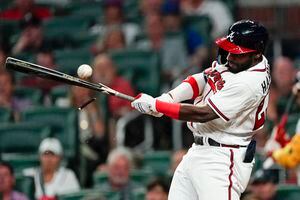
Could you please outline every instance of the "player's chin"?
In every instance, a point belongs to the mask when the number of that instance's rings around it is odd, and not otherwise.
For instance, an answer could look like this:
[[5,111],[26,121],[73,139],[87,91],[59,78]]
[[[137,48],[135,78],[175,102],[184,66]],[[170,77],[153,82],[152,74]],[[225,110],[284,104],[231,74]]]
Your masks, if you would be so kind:
[[226,66],[230,72],[234,73],[238,73],[239,71],[239,67],[231,62],[227,62],[226,65]]

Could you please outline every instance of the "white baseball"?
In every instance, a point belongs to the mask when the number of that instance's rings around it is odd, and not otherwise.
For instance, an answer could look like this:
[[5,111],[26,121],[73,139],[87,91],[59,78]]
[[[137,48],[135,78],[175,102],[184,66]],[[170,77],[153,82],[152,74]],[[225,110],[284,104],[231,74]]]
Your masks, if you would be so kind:
[[92,74],[93,70],[92,70],[91,66],[90,66],[86,64],[83,64],[79,66],[77,70],[77,73],[78,77],[83,78],[81,79],[89,78]]

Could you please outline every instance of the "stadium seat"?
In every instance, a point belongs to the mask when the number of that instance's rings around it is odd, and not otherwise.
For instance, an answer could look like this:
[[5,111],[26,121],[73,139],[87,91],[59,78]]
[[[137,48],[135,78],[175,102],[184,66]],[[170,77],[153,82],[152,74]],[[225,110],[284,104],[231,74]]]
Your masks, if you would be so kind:
[[108,174],[105,172],[95,172],[93,175],[93,176],[94,187],[101,187],[101,185],[102,185],[107,182],[108,182]]
[[80,16],[84,16],[88,18],[92,24],[102,21],[103,17],[103,13],[102,2],[88,2],[90,3],[83,2],[79,2],[75,3],[76,2],[72,3],[68,6],[67,11],[68,11],[70,15]]
[[70,88],[69,86],[64,85],[62,86],[57,86],[51,89],[50,94],[50,98],[52,105],[57,105],[59,100],[61,99],[65,99],[69,98]]
[[58,67],[58,71],[59,71],[72,75],[76,75],[77,73],[77,69],[80,65],[84,63],[88,64],[90,63],[92,59],[92,55],[89,50],[88,48],[82,48],[80,49],[76,49],[74,50],[70,49],[62,50],[58,50],[54,52],[56,60]]
[[17,174],[16,176],[15,174],[15,182],[16,180],[15,189],[18,191],[23,193],[30,199],[34,199],[35,188],[34,181],[33,177],[29,177]]
[[62,35],[67,36],[71,36],[75,33],[78,34],[78,33],[83,31],[87,31],[90,25],[90,22],[88,18],[83,16],[65,16],[63,17],[56,17],[48,19],[43,23],[43,27],[45,35],[46,38],[50,38],[62,36]]
[[[0,33],[4,36],[10,37],[12,35],[20,33],[21,30],[19,25],[19,21],[15,20],[11,20],[1,19],[0,22]],[[2,0],[0,6],[0,8],[2,4]]]
[[154,96],[158,95],[160,86],[160,74],[159,57],[157,53],[150,51],[144,51],[136,49],[127,49],[123,50],[115,51],[110,54],[114,62],[116,63],[119,73],[127,78],[133,85],[137,87],[138,92],[144,92]]
[[43,101],[42,91],[36,88],[26,87],[19,86],[15,88],[14,92],[14,96],[21,99],[26,99],[30,100],[30,102],[34,105],[42,105]]
[[97,190],[95,189],[86,189],[76,192],[67,194],[59,195],[58,195],[57,199],[60,200],[75,200],[92,199],[101,199],[103,198],[103,194]]
[[15,153],[5,153],[1,155],[1,159],[5,161],[10,163],[14,169],[15,173],[18,174],[22,174],[24,169],[28,168],[35,167],[39,166],[39,159],[37,153],[33,154]]
[[300,187],[295,185],[279,185],[277,189],[277,195],[276,197],[281,200],[299,200],[300,194]]
[[153,152],[148,152],[144,155],[143,162],[143,167],[144,169],[153,171],[154,174],[159,175],[166,175],[167,172],[170,166],[170,162],[171,152],[167,151],[151,151]]
[[31,122],[33,123],[8,123],[0,124],[0,152],[3,153],[37,153],[39,145],[43,138],[47,138],[50,134],[50,130],[49,126],[42,125],[35,122]]
[[77,110],[70,108],[48,107],[36,107],[23,111],[21,114],[21,120],[27,122],[33,122],[49,126],[51,127],[51,136],[57,137],[62,143],[64,150],[64,155],[68,158],[73,158],[77,155],[78,147],[78,127]]
[[12,113],[11,109],[3,107],[0,107],[0,123],[8,122],[10,121],[12,117]]

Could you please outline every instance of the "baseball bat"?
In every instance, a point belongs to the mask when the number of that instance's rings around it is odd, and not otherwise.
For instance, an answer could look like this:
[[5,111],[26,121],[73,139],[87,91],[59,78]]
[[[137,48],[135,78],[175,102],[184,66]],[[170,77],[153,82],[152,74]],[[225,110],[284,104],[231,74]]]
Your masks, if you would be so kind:
[[129,101],[133,101],[134,97],[127,95],[112,89],[105,85],[101,83],[92,83],[67,74],[63,73],[59,71],[48,68],[35,64],[25,61],[10,57],[8,57],[5,64],[7,69],[12,69],[12,70],[28,74],[32,74],[42,78],[53,80],[68,84],[86,88],[100,92],[118,97]]

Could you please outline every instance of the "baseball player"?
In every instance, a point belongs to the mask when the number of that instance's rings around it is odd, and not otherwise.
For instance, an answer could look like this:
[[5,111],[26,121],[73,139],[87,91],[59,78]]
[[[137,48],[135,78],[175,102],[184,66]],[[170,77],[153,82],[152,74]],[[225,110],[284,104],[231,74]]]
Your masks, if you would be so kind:
[[[146,94],[139,94],[131,105],[140,112],[158,117],[164,115],[177,119],[186,121],[194,136],[194,143],[175,171],[169,194],[169,199],[174,200],[225,200],[238,200],[247,186],[254,162],[255,143],[252,139],[254,132],[264,126],[269,94],[269,88],[271,80],[269,65],[263,54],[268,38],[268,32],[263,26],[250,20],[244,20],[234,23],[230,28],[227,36],[216,40],[219,50],[219,62],[213,62],[212,67],[201,73],[190,76],[174,89],[167,93],[162,94],[159,98],[154,98]],[[189,99],[194,99],[194,104],[179,103]]]

